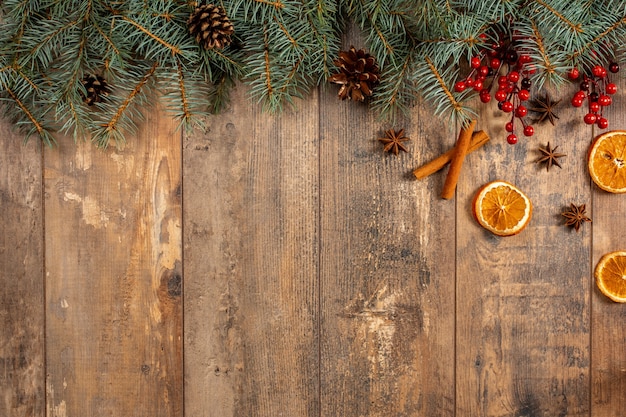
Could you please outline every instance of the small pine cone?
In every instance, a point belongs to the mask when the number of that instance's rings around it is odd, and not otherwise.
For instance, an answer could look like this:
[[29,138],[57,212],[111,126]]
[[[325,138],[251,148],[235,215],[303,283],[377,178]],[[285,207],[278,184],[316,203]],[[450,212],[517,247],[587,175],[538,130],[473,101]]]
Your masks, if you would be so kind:
[[88,74],[83,77],[82,83],[87,93],[83,98],[83,100],[86,104],[90,106],[95,103],[102,102],[103,100],[108,94],[110,90],[107,82],[102,76],[95,74]]
[[187,23],[190,34],[195,38],[198,43],[206,49],[220,49],[231,43],[231,36],[234,32],[234,28],[225,11],[221,6],[216,6],[211,4],[197,6],[194,11],[190,16]]
[[374,57],[368,53],[364,49],[356,50],[353,46],[347,51],[340,51],[338,59],[334,60],[334,64],[341,70],[330,77],[329,81],[341,85],[338,96],[342,101],[347,98],[356,101],[364,102],[366,96],[372,95],[372,88],[380,81],[380,72]]

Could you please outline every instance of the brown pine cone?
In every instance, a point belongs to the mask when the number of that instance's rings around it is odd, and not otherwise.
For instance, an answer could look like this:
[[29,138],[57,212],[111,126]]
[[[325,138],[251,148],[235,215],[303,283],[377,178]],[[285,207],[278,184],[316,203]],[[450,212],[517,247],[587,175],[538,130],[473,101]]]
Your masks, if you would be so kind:
[[330,77],[329,81],[341,85],[338,96],[342,101],[347,98],[356,101],[364,102],[366,96],[372,95],[372,88],[380,81],[380,72],[374,57],[368,53],[363,48],[357,51],[353,45],[348,51],[340,51],[338,59],[334,60],[334,64],[341,70]]
[[104,98],[108,95],[109,91],[109,87],[107,82],[102,76],[95,74],[86,74],[83,79],[82,83],[85,88],[87,95],[83,96],[83,100],[87,105],[91,106],[95,103],[102,102]]
[[187,23],[190,34],[195,38],[198,43],[206,49],[220,49],[231,43],[231,36],[234,32],[234,28],[225,11],[222,7],[211,4],[204,4],[196,7],[194,11],[190,16]]

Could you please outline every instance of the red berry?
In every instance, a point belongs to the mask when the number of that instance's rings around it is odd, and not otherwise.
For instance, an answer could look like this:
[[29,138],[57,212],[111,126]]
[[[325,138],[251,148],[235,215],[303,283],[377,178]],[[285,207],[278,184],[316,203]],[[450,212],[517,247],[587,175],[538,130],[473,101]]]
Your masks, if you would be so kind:
[[525,101],[529,99],[530,95],[529,91],[525,89],[522,89],[517,93],[518,97],[521,101]]
[[508,132],[513,132],[514,128],[514,126],[513,122],[507,122],[505,125],[505,130]]
[[591,125],[595,123],[597,119],[597,115],[593,113],[589,113],[584,116],[584,122],[589,125]]
[[579,91],[574,95],[574,99],[575,98],[582,100],[586,97],[586,95],[584,91]]
[[525,106],[519,105],[515,111],[515,115],[520,118],[521,118],[527,115],[527,109]]
[[502,111],[508,113],[512,111],[513,111],[514,106],[512,105],[514,104],[509,101],[503,101],[501,107]]
[[604,95],[600,95],[602,96],[599,96],[597,103],[601,106],[605,107],[610,105],[612,102],[612,100],[610,96]]
[[575,67],[571,69],[570,70],[568,73],[568,78],[573,81],[574,80],[578,79],[578,78],[580,75],[580,71],[576,68]]
[[482,90],[483,86],[483,82],[480,78],[479,80],[474,81],[473,88],[475,91],[479,91]]
[[455,84],[454,89],[457,92],[461,92],[465,90],[467,86],[465,82],[464,81],[460,81]]
[[590,112],[594,113],[598,113],[600,110],[600,106],[599,102],[592,102],[589,104],[589,108]]
[[609,71],[613,73],[615,73],[619,72],[619,64],[614,62],[609,64]]
[[606,93],[609,94],[616,94],[618,89],[616,84],[612,83],[610,83],[606,85]]
[[508,80],[511,82],[516,83],[519,79],[520,77],[519,72],[515,71],[511,71],[507,76]]
[[488,67],[484,65],[478,69],[478,74],[485,77],[488,76],[489,72],[489,67]]
[[524,55],[526,54],[522,55],[518,58],[518,62],[522,64],[526,64],[531,62],[532,60],[532,58],[528,55]]
[[517,136],[514,134],[509,134],[507,137],[507,142],[512,145],[516,144],[518,140]]
[[599,65],[597,65],[592,68],[592,74],[597,77],[599,77],[601,78],[606,76],[606,69]]
[[609,123],[607,119],[602,117],[599,117],[596,122],[597,126],[601,129],[605,129],[608,128]]
[[522,89],[527,89],[527,90],[531,88],[532,83],[530,79],[528,78],[523,78],[520,84]]
[[583,99],[577,98],[579,97],[574,97],[571,102],[572,106],[575,107],[582,107],[583,103]]
[[494,97],[498,102],[502,102],[506,100],[507,96],[507,95],[506,91],[500,89],[495,92]]
[[481,102],[486,103],[488,103],[491,99],[491,97],[488,89],[482,89],[479,94]]
[[474,56],[474,57],[471,58],[470,64],[473,69],[476,69],[480,67],[481,65],[481,61],[479,57]]
[[467,87],[472,88],[474,84],[474,80],[470,78],[465,81],[465,82],[467,86]]
[[502,86],[508,84],[508,80],[506,76],[503,75],[498,77],[498,85]]
[[525,125],[523,132],[525,136],[529,137],[534,135],[534,130],[533,126],[529,125],[527,125],[526,127]]
[[490,67],[495,70],[497,70],[500,66],[501,65],[501,61],[497,58],[492,58],[490,61]]

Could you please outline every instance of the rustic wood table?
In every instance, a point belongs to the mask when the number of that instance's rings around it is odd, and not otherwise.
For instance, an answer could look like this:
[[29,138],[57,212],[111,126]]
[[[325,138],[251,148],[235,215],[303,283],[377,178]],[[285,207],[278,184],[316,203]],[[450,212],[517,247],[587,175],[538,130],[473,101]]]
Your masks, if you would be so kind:
[[[0,126],[0,201],[2,213],[0,239],[0,416],[232,417],[551,416],[626,416],[626,306],[609,301],[596,289],[592,271],[603,253],[626,248],[626,196],[603,192],[591,183],[584,160],[591,140],[598,132],[582,123],[583,110],[571,108],[566,97],[557,108],[558,123],[536,125],[536,135],[511,146],[505,142],[505,116],[493,106],[483,107],[476,127],[489,133],[490,143],[467,156],[453,200],[439,198],[446,170],[417,181],[411,171],[454,146],[459,128],[433,116],[431,108],[418,102],[406,118],[391,126],[361,105],[337,100],[335,86],[324,86],[280,115],[269,115],[251,102],[244,87],[237,87],[229,110],[208,120],[206,132],[182,133],[164,113],[151,110],[139,132],[124,147],[99,150],[87,143],[64,140],[55,148],[45,148],[33,138],[26,145],[5,121]],[[535,206],[531,223],[520,235],[501,239],[480,228],[471,215],[471,199],[480,185],[497,178],[510,181],[526,192]],[[406,128],[410,153],[384,154],[377,138],[391,128]],[[563,225],[561,213],[570,203],[585,204],[592,220],[577,233]],[[619,93],[608,113],[612,129],[626,129],[626,94]],[[547,141],[568,156],[549,171],[535,162]]]

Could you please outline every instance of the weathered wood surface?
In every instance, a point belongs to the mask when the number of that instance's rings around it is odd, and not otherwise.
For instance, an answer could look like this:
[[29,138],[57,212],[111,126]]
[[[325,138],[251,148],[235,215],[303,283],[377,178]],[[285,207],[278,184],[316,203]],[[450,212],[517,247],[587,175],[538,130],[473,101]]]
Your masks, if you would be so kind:
[[[458,129],[432,117],[430,108],[418,104],[407,118],[393,125],[377,119],[362,106],[336,100],[334,86],[325,86],[283,114],[270,116],[249,100],[246,89],[238,86],[228,111],[207,120],[207,132],[177,133],[167,116],[154,112],[139,134],[123,149],[95,150],[91,145],[63,142],[59,148],[42,150],[35,141],[26,145],[3,124],[0,189],[3,217],[0,242],[0,361],[0,415],[51,417],[102,416],[235,417],[246,416],[373,416],[580,416],[621,417],[626,415],[626,305],[612,303],[596,289],[592,271],[603,253],[626,248],[626,198],[598,190],[587,175],[585,157],[595,131],[582,123],[583,112],[561,102],[557,125],[536,125],[536,135],[513,146],[505,144],[504,116],[492,106],[483,109],[477,127],[488,132],[492,141],[466,158],[454,200],[440,199],[446,169],[418,182],[410,171],[455,145]],[[506,179],[523,189],[534,202],[533,220],[520,235],[501,239],[482,230],[472,218],[470,202],[479,186],[493,179]],[[387,128],[406,129],[410,154],[386,155],[377,140]],[[584,225],[579,233],[564,227],[560,213],[571,203],[586,204],[593,223]],[[538,146],[549,143],[569,155],[548,172],[536,163]],[[609,113],[611,129],[626,129],[626,82]]]
[[0,210],[2,217],[0,224],[0,416],[42,416],[45,405],[44,332],[45,316],[44,312],[43,247],[42,170],[41,145],[35,138],[24,146],[22,137],[14,133],[8,122],[2,121],[0,126]]
[[[626,415],[626,304],[615,304],[601,293],[593,283],[590,290],[591,294],[592,317],[591,324],[591,405],[592,415],[611,417],[620,417]],[[594,185],[592,189],[593,229],[592,254],[592,271],[603,254],[619,250],[626,250],[626,195],[616,195],[605,192]],[[615,128],[626,129],[626,79],[622,78],[618,85],[620,93],[617,99],[617,105],[612,106],[607,112],[610,122]]]
[[45,220],[47,417],[102,416],[177,417],[183,416],[182,327],[182,228],[181,207],[182,189],[180,132],[175,132],[175,124],[165,115],[153,111],[137,136],[122,149],[97,150],[89,144],[67,141],[58,148],[44,150]]

